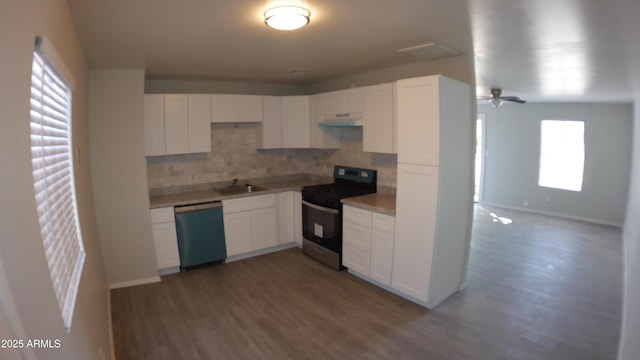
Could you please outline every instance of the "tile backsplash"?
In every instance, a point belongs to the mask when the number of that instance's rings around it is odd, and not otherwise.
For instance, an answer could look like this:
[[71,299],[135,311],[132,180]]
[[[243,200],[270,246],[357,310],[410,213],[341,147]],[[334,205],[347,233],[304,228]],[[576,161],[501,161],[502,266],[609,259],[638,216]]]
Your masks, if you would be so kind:
[[150,193],[163,188],[191,186],[230,181],[235,178],[245,181],[269,177],[280,177],[289,175],[304,174],[332,177],[334,165],[342,165],[376,169],[378,173],[378,186],[395,188],[396,181],[397,155],[367,153],[362,151],[362,128],[342,128],[342,147],[337,150],[311,149],[288,149],[256,150],[256,137],[260,128],[260,124],[248,123],[245,124],[212,124],[211,129],[212,149],[211,153],[147,157],[147,170]]

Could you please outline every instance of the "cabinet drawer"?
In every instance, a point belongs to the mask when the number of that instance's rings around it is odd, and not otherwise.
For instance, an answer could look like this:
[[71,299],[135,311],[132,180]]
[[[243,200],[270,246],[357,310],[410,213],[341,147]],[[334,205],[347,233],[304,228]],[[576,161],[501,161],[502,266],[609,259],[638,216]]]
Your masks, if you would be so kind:
[[387,215],[374,212],[372,215],[372,229],[392,234],[394,233],[395,221],[395,217]]
[[162,223],[169,222],[175,222],[174,211],[174,207],[166,207],[164,208],[159,208],[151,209],[151,220],[152,224]]
[[276,194],[268,194],[264,195],[253,196],[236,199],[223,200],[223,213],[231,213],[251,210],[269,207],[276,207]]
[[367,227],[347,221],[343,221],[343,244],[352,246],[362,250],[368,253],[370,252],[371,244],[371,228]]
[[361,209],[350,206],[345,205],[343,208],[343,220],[348,221],[368,227],[371,227],[372,219],[372,215],[371,211]]
[[347,244],[343,244],[343,265],[352,270],[362,275],[369,276],[370,274],[370,254],[362,250]]

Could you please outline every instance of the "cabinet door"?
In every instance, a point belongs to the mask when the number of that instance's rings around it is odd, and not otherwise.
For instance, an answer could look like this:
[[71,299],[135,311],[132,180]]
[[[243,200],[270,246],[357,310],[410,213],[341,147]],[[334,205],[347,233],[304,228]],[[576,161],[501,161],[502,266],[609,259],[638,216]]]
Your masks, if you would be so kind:
[[438,184],[438,167],[400,164],[398,166],[398,174],[396,208],[396,226],[393,256],[392,287],[397,290],[422,301],[427,301],[434,246]]
[[298,245],[302,246],[303,233],[302,218],[302,205],[301,192],[293,192],[293,196],[294,228],[294,240]]
[[278,245],[277,218],[277,214],[276,207],[270,207],[268,208],[257,209],[251,211],[251,215],[253,239],[253,250],[258,250]]
[[262,131],[261,144],[259,147],[264,149],[283,148],[282,98],[275,96],[263,96],[263,114]]
[[325,97],[324,94],[318,94],[310,96],[310,147],[320,149],[338,149],[341,145],[341,131],[339,128],[325,127],[320,127],[319,124],[323,119]]
[[364,276],[370,277],[370,253],[358,248],[345,243],[343,245],[343,257],[342,261],[344,266],[348,268],[350,271],[354,271]]
[[324,97],[324,108],[323,113],[328,114],[335,114],[344,113],[345,111],[344,97],[342,91],[333,91],[331,92],[323,93]]
[[258,95],[238,95],[238,122],[263,122],[263,97]]
[[165,153],[165,128],[164,95],[144,95],[144,120],[145,142],[145,156],[164,155]]
[[350,89],[346,89],[341,91],[344,103],[344,112],[351,113],[359,113],[363,112],[363,88],[352,88]]
[[165,146],[166,154],[184,154],[189,152],[189,144],[188,103],[188,99],[187,95],[169,94],[165,96]]
[[212,94],[211,97],[211,123],[221,123],[238,122],[238,95],[222,94]]
[[294,217],[293,194],[294,192],[289,191],[287,192],[282,192],[277,194],[277,212],[278,234],[278,244],[294,243]]
[[287,96],[282,98],[283,104],[283,148],[310,148],[309,118],[309,96]]
[[396,153],[395,144],[396,129],[395,122],[394,99],[394,84],[380,84],[382,85],[368,86],[363,89],[364,100],[363,123],[363,151],[367,152],[386,153],[391,154]]
[[371,253],[370,276],[373,280],[377,281],[385,285],[390,286],[391,282],[392,267],[393,259],[394,237],[393,233],[383,232],[383,231],[372,229],[371,246]]
[[439,124],[440,119],[439,108],[439,76],[429,76],[402,80],[397,81],[397,101],[398,163],[406,163],[437,166],[439,159],[439,141],[440,137]]
[[161,269],[180,266],[180,261],[178,248],[175,222],[171,222],[161,223],[152,225],[152,229],[157,263],[157,268]]
[[371,247],[371,228],[367,227],[348,221],[343,221],[343,244],[351,246],[362,250],[369,254]]
[[188,95],[188,117],[189,151],[191,153],[211,152],[211,133],[210,129],[211,117],[210,95],[200,94],[195,95]]
[[223,218],[225,231],[225,241],[227,252],[227,256],[232,256],[248,252],[252,250],[252,236],[251,215],[251,211],[243,211],[245,212],[229,213],[225,213]]

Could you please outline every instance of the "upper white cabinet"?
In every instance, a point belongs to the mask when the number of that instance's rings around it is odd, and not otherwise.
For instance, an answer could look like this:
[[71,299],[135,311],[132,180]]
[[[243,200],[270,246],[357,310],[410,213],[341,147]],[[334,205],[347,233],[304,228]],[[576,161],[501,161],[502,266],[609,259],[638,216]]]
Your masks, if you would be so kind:
[[196,94],[192,95],[188,95],[188,149],[190,153],[209,152],[211,151],[211,141],[210,120],[211,116],[210,111],[210,96],[206,94]]
[[283,137],[283,148],[310,148],[310,142],[309,101],[309,96],[284,96],[282,99],[282,115]]
[[144,95],[144,115],[145,145],[145,156],[164,155],[165,153],[164,99],[164,95]]
[[324,104],[324,97],[320,94],[311,96],[263,96],[263,121],[258,134],[258,148],[263,149],[286,148],[339,148],[341,143],[340,129],[331,129],[321,128],[317,125],[322,119]]
[[209,95],[167,94],[165,95],[145,95],[144,99],[145,103],[145,154],[149,156],[207,152],[211,151],[210,128]]
[[263,121],[259,129],[257,141],[258,142],[257,147],[263,149],[283,148],[283,118],[282,97],[278,96],[263,96]]
[[[439,162],[440,124],[440,104],[439,79],[438,75],[400,80],[396,83],[398,92],[397,101],[398,141],[398,162],[437,166]],[[471,106],[468,104],[460,104],[460,106]]]
[[363,121],[363,151],[370,152],[396,154],[396,148],[395,91],[395,84],[382,84],[362,88],[364,100]]
[[263,97],[259,95],[247,95],[225,94],[213,94],[211,97],[211,123],[254,122],[262,122],[263,114]]
[[317,149],[338,149],[341,145],[341,136],[342,134],[339,128],[332,128],[328,127],[324,128],[319,126],[319,124],[323,119],[325,104],[325,94],[318,94],[310,96],[310,147]]
[[325,97],[325,102],[324,111],[325,117],[339,117],[346,114],[361,113],[363,112],[363,95],[362,88],[351,88],[349,89],[341,90],[324,93]]

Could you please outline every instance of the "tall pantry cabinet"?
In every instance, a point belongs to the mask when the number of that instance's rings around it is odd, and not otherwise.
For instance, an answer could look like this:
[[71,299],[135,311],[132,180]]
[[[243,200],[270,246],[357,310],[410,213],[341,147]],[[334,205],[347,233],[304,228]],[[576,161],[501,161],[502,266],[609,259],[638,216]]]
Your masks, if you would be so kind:
[[458,290],[464,283],[467,266],[471,224],[472,200],[473,119],[471,91],[469,85],[438,75],[401,80],[397,81],[397,108],[398,154],[395,245],[393,257],[392,288],[398,293],[429,308],[433,308]]

